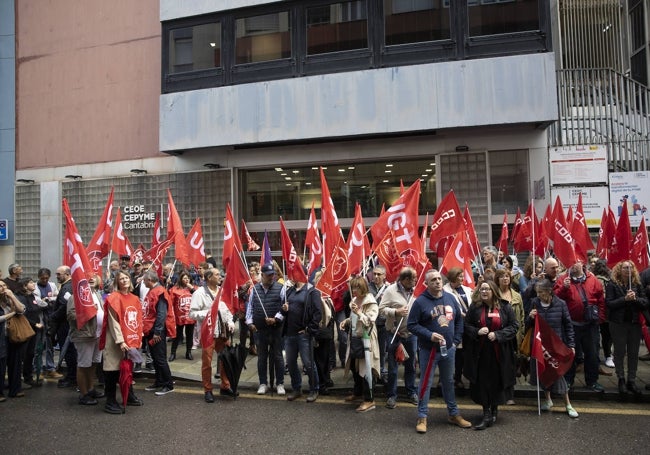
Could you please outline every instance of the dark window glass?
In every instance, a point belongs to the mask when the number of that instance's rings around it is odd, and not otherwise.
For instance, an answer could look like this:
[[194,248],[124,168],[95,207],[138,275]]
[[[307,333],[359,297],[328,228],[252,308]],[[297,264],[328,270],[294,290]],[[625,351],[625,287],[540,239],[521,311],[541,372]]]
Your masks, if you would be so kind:
[[528,189],[529,185],[528,172],[528,154],[521,150],[509,150],[507,151],[490,151],[489,154],[490,170],[489,170],[491,190],[491,200],[492,214],[496,215],[501,214],[506,210],[512,215],[514,207],[527,207],[529,202],[528,197]]
[[221,24],[217,22],[171,30],[169,48],[170,49],[169,68],[169,73],[175,73],[221,67]]
[[632,51],[636,50],[643,46],[645,39],[645,24],[644,16],[643,5],[639,4],[637,6],[630,10],[630,24],[631,46]]
[[538,0],[469,0],[468,5],[469,27],[470,36],[491,35],[518,32],[540,30],[539,17]]
[[648,85],[647,63],[645,50],[644,48],[631,57],[631,77],[638,82],[645,85]]
[[432,41],[450,38],[449,8],[441,8],[442,0],[384,0],[385,41],[385,45],[394,45]]
[[365,0],[343,2],[310,8],[306,10],[307,26],[307,54],[311,55],[368,48],[368,42],[367,6]]
[[291,58],[290,16],[288,11],[236,19],[235,23],[236,43],[236,64],[243,64]]

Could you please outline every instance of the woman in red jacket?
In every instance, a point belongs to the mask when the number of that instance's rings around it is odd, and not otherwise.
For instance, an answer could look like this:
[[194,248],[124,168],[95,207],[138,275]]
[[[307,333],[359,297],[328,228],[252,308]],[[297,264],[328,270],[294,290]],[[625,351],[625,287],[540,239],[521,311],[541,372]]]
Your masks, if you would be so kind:
[[169,292],[174,312],[177,329],[176,331],[177,335],[172,341],[171,352],[168,361],[170,362],[176,360],[176,351],[179,344],[183,338],[183,333],[185,334],[186,352],[185,358],[193,361],[191,350],[192,346],[193,334],[196,321],[190,318],[189,314],[192,294],[196,288],[191,283],[191,277],[187,271],[182,271],[179,275],[176,285]]

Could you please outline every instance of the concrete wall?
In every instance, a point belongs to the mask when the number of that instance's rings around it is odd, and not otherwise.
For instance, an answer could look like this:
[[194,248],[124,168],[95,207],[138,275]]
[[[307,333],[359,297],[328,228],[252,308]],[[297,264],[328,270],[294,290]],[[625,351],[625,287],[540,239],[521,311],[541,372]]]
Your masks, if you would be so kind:
[[314,76],[222,87],[161,95],[160,104],[160,149],[164,151],[236,144],[252,144],[277,141],[345,137],[361,135],[401,133],[455,128],[551,121],[557,118],[555,66],[553,53],[448,62]]
[[155,0],[116,0],[109,2],[98,0],[17,1],[17,121],[16,168],[23,169],[152,157],[158,155],[158,99],[160,91],[161,52],[159,13],[159,2]]

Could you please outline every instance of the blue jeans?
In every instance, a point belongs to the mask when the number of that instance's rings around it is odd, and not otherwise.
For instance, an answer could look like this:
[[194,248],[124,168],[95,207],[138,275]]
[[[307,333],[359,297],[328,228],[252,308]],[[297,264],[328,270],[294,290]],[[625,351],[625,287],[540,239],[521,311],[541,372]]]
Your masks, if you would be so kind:
[[311,354],[310,337],[307,333],[289,336],[285,336],[285,346],[286,360],[291,380],[292,389],[295,391],[301,391],[302,385],[302,371],[299,369],[297,359],[299,354],[302,362],[305,367],[309,380],[309,388],[310,392],[317,392],[319,388],[318,374],[316,372]]
[[[388,382],[386,388],[387,397],[397,397],[397,387],[398,369],[399,365],[395,359],[395,352],[399,345],[403,344],[409,357],[404,363],[404,380],[407,393],[409,397],[417,392],[415,381],[416,372],[415,367],[415,362],[417,346],[417,339],[415,335],[412,335],[407,338],[401,338],[397,336],[394,343],[389,344],[387,353],[388,361]],[[390,337],[393,335],[389,333]]]
[[274,368],[276,385],[280,384],[284,384],[284,361],[282,353],[282,347],[281,327],[267,328],[257,331],[257,341],[258,354],[257,361],[259,384],[268,384],[267,371],[269,352],[272,353]]
[[419,353],[419,357],[421,376],[419,388],[420,392],[425,386],[424,394],[420,393],[421,397],[418,406],[418,417],[425,418],[428,416],[428,403],[430,395],[430,391],[434,376],[436,365],[439,369],[439,375],[442,388],[443,397],[446,403],[449,416],[455,416],[459,414],[458,408],[455,399],[455,394],[453,381],[453,377],[455,366],[455,347],[449,346],[447,357],[443,357],[437,351],[435,357],[427,385],[422,383],[426,370],[431,352],[428,348],[420,348]]

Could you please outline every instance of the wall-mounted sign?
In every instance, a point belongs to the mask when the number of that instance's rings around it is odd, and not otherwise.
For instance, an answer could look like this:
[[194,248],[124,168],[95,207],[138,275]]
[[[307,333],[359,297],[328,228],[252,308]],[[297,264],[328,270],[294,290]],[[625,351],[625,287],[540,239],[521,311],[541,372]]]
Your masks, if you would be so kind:
[[556,187],[551,190],[553,202],[559,194],[565,213],[569,206],[573,206],[574,214],[577,206],[579,195],[582,194],[582,198],[583,210],[587,226],[590,228],[596,228],[600,226],[603,209],[609,205],[609,190],[607,186],[602,186],[598,187]]
[[6,219],[0,219],[0,240],[8,240],[8,220]]
[[144,205],[131,205],[123,207],[122,223],[124,230],[153,228],[156,216],[156,212],[147,211]]
[[576,146],[552,147],[549,152],[550,164],[550,173],[551,185],[574,185],[584,183],[607,183],[608,177],[607,147],[603,145],[582,145]]
[[610,202],[615,215],[618,219],[623,207],[623,201],[627,200],[627,208],[630,220],[630,224],[633,228],[639,225],[642,216],[644,216],[647,224],[650,220],[648,210],[650,207],[650,172],[646,171],[638,171],[636,172],[631,172],[611,173],[609,182]]

